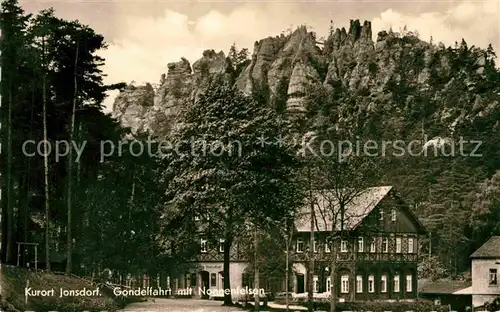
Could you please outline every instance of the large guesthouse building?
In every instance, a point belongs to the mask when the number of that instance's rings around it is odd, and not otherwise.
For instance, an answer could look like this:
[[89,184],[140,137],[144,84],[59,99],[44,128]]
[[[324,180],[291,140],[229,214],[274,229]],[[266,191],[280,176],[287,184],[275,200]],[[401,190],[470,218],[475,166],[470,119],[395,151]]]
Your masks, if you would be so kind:
[[[345,213],[339,213],[340,205],[334,200],[333,191],[316,191],[313,197],[314,213],[311,213],[311,202],[300,210],[294,223],[293,240],[290,250],[290,259],[294,265],[290,278],[289,290],[297,294],[307,292],[307,272],[310,254],[309,249],[311,238],[311,219],[314,214],[314,240],[313,253],[315,260],[313,279],[315,293],[328,295],[331,288],[330,271],[333,256],[337,274],[336,289],[339,301],[365,300],[412,300],[417,298],[417,266],[420,238],[428,233],[410,209],[398,195],[392,186],[369,188],[360,192],[341,209]],[[191,271],[172,280],[173,288],[203,288],[215,290],[223,290],[223,239],[217,244],[211,244],[204,238],[200,238],[200,253],[196,264]],[[230,251],[230,280],[232,288],[243,288],[248,285],[246,271],[249,265],[247,260],[248,250],[243,242],[236,240]],[[283,282],[283,292],[286,287]],[[193,295],[198,295],[196,290]]]

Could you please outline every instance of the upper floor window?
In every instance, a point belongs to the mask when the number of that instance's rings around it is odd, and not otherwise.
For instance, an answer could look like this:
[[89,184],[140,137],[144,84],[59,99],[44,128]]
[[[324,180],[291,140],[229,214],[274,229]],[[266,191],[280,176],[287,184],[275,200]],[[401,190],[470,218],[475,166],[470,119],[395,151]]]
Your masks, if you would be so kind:
[[410,238],[412,237],[408,238],[408,253],[414,253],[414,238]]
[[412,275],[407,275],[406,278],[406,291],[408,292],[412,292]]
[[363,279],[361,275],[357,275],[359,276],[356,276],[356,292],[358,293],[362,293],[363,289]]
[[341,252],[345,252],[349,251],[347,249],[347,242],[346,240],[342,240],[341,242],[341,246],[340,250]]
[[401,237],[396,237],[396,253],[401,253],[402,249],[402,244],[401,246],[402,242]]
[[358,250],[359,252],[363,252],[364,248],[364,242],[363,237],[359,237],[358,240]]
[[391,221],[396,221],[397,212],[396,209],[392,209],[391,212]]
[[203,238],[202,238],[200,242],[200,248],[202,253],[206,253],[208,251],[207,240]]
[[299,238],[298,240],[297,238],[296,249],[296,250],[298,253],[302,253],[304,250],[304,244],[303,240]]
[[489,269],[489,285],[492,286],[497,286],[498,284],[497,273],[497,269]]
[[368,279],[368,291],[369,293],[373,293],[374,291],[374,275],[370,275]]
[[224,247],[225,239],[220,239],[219,242],[219,252],[223,253],[224,251]]
[[329,253],[331,252],[330,245],[329,246],[330,242],[328,241],[326,241],[325,244],[325,253]]
[[394,278],[394,292],[399,292],[400,290],[400,277],[399,275],[395,275]]
[[383,238],[382,241],[382,252],[384,253],[388,253],[388,238]]
[[379,212],[379,214],[380,218],[378,219],[383,220],[384,220],[384,211],[381,209]]
[[313,252],[316,253],[318,252],[317,247],[317,242],[318,241],[314,240],[313,247]]
[[381,292],[383,293],[387,292],[387,277],[386,275],[382,275],[381,278]]
[[375,253],[376,251],[376,239],[372,239],[370,246],[370,251],[371,253]]
[[341,292],[344,293],[348,293],[349,291],[349,279],[348,275],[345,275],[341,276]]

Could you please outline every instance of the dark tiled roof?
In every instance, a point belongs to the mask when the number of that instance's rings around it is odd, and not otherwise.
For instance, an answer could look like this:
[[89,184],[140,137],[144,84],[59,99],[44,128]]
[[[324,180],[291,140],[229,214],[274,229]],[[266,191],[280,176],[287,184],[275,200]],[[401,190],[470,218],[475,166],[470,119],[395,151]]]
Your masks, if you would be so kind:
[[500,236],[493,236],[485,243],[471,255],[471,258],[496,258],[500,259]]
[[472,286],[472,281],[444,280],[433,281],[427,280],[419,280],[419,293],[424,294],[451,294],[459,290]]

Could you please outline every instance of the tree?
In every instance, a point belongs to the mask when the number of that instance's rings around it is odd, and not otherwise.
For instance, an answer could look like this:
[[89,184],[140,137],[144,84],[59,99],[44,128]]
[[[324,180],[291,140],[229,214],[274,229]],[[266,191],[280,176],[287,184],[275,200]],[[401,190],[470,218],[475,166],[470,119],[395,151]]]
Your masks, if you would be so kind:
[[244,68],[248,63],[248,55],[249,53],[247,48],[244,48],[240,50],[237,48],[235,43],[233,43],[230,48],[229,52],[228,53],[228,58],[232,66],[233,70],[233,74],[234,78],[237,78]]
[[5,174],[6,197],[2,202],[2,242],[5,247],[2,251],[2,261],[9,263],[14,261],[13,253],[14,247],[14,212],[13,208],[15,200],[13,182],[14,184],[13,160],[14,156],[12,143],[13,139],[13,111],[16,105],[22,98],[19,85],[24,81],[20,74],[25,66],[26,57],[26,29],[28,20],[30,16],[24,14],[24,10],[21,8],[16,0],[9,0],[3,2],[1,6],[0,21],[0,25],[2,30],[2,37],[0,42],[2,69],[2,93],[7,99],[7,104],[3,109],[8,111],[2,114],[2,125],[6,132],[5,141],[7,142],[6,147],[6,157],[3,161],[5,168],[1,168]]
[[[347,237],[353,228],[352,224],[359,216],[359,211],[348,209],[358,204],[358,200],[372,187],[378,172],[378,164],[374,157],[365,151],[360,151],[355,149],[359,140],[362,129],[354,127],[333,128],[325,121],[327,116],[321,116],[322,112],[329,111],[338,99],[327,89],[313,87],[308,94],[307,101],[310,110],[313,106],[316,110],[308,114],[317,114],[320,121],[315,123],[311,137],[309,151],[317,169],[314,175],[315,182],[310,184],[310,215],[312,231],[311,237],[314,235],[314,228],[318,226],[318,220],[323,221],[326,226],[331,221],[330,235],[329,239],[331,244],[330,274],[331,281],[331,312],[336,311],[336,292],[337,248],[342,240]],[[314,238],[311,238],[310,250],[314,244]],[[340,115],[340,111],[333,114],[334,118]],[[314,207],[324,207],[318,210]]]
[[[169,167],[166,173],[167,189],[170,204],[176,213],[173,217],[182,218],[185,225],[193,224],[191,220],[197,215],[208,216],[212,234],[224,238],[224,289],[230,289],[229,268],[229,253],[235,236],[243,231],[246,223],[259,224],[269,219],[277,219],[289,208],[282,204],[287,202],[286,197],[293,188],[287,186],[292,185],[295,162],[295,153],[287,146],[273,141],[281,134],[278,119],[274,112],[252,98],[245,96],[235,88],[220,82],[215,81],[202,97],[183,112],[180,125],[173,135],[173,141],[177,148],[165,157]],[[224,305],[232,305],[232,299],[230,294],[225,294]]]

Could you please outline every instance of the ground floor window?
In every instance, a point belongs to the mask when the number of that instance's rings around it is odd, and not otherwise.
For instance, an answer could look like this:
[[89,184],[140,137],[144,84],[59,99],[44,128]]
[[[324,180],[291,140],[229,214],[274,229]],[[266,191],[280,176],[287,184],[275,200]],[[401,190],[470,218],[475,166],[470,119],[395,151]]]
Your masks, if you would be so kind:
[[211,273],[210,277],[211,281],[210,285],[212,286],[210,287],[215,287],[217,286],[216,281],[217,283],[217,277],[216,273]]
[[381,292],[383,293],[387,292],[387,277],[386,275],[382,275],[381,278]]
[[370,275],[368,281],[368,291],[369,293],[373,293],[374,291],[374,276],[372,275]]
[[349,291],[349,279],[348,275],[345,275],[341,276],[341,292],[344,293],[348,293]]
[[363,291],[363,279],[361,275],[358,275],[356,278],[356,289],[357,293],[362,293]]
[[407,275],[406,278],[406,291],[408,292],[412,292],[412,275]]

